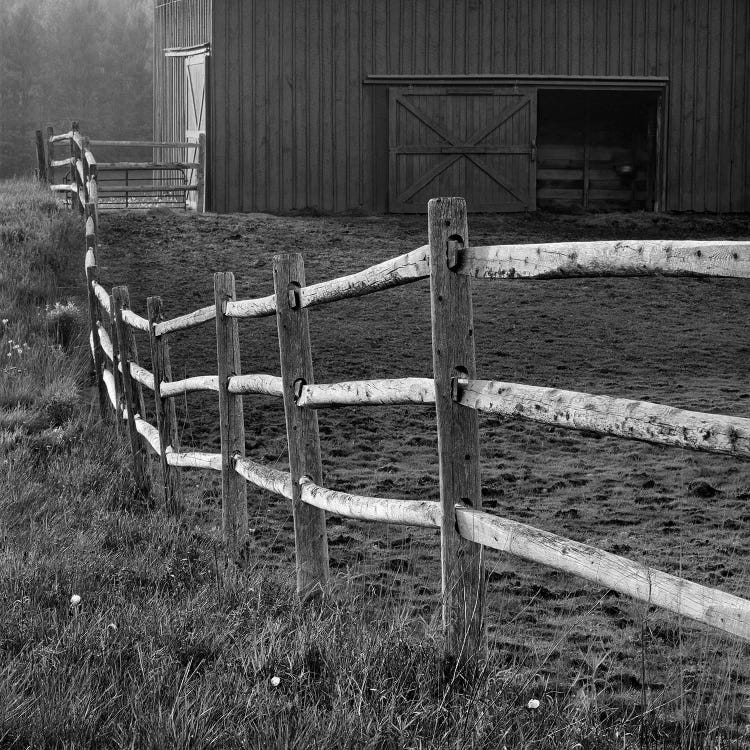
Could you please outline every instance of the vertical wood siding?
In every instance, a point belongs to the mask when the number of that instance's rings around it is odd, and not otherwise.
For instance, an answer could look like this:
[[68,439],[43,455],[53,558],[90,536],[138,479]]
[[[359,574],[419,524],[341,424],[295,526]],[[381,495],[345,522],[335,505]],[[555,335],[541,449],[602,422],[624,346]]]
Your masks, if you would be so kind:
[[154,139],[169,141],[184,140],[186,123],[185,83],[184,58],[166,58],[163,51],[168,48],[185,47],[209,43],[211,39],[211,14],[212,0],[155,0],[154,55]]
[[[388,177],[388,87],[362,84],[367,75],[523,74],[579,76],[668,76],[666,175],[667,210],[750,211],[750,55],[750,2],[746,0],[214,0],[212,54],[210,71],[213,111],[209,134],[214,152],[212,186],[216,210],[386,210]],[[207,0],[187,0],[160,5],[163,32],[157,47],[201,42],[200,28],[210,26]],[[177,135],[179,114],[173,104],[180,89],[167,65],[157,69],[157,91],[165,91],[165,102],[157,108],[157,134]]]

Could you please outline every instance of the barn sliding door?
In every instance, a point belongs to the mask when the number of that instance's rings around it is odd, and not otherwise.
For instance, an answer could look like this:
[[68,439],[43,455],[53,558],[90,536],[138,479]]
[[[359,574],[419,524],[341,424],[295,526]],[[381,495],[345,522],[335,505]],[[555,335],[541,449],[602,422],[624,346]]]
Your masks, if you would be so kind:
[[[208,57],[206,53],[185,56],[185,105],[186,141],[197,142],[200,134],[206,134],[206,69]],[[187,203],[190,208],[197,209],[197,191],[190,191],[187,197]],[[198,149],[191,149],[188,155],[188,160],[194,162],[198,160]],[[188,184],[194,184],[196,180],[195,170],[188,170]]]
[[508,212],[534,210],[536,206],[535,140],[536,136],[536,90],[532,88],[461,88],[410,87],[390,89],[390,123],[389,210],[396,213],[425,213],[428,199],[439,196],[465,196],[470,211]]

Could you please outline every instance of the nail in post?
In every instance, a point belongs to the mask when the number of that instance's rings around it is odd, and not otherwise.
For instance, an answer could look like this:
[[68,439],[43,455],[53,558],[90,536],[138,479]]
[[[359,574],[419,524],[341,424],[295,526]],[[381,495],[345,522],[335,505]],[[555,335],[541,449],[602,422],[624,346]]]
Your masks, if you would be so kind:
[[443,621],[446,637],[446,664],[454,665],[458,674],[470,676],[483,641],[485,596],[481,546],[463,539],[457,532],[455,508],[458,503],[477,509],[481,507],[478,421],[476,411],[457,403],[452,396],[452,386],[462,378],[476,378],[470,277],[455,273],[451,268],[456,266],[461,249],[468,246],[468,230],[465,200],[458,198],[438,198],[430,201],[428,206],[433,361],[435,384],[442,517],[441,540],[443,606]]
[[298,593],[303,599],[322,591],[328,579],[329,565],[324,511],[302,502],[299,481],[302,476],[308,476],[319,486],[322,482],[322,468],[317,414],[315,410],[298,407],[295,398],[295,387],[300,381],[310,385],[314,382],[307,309],[299,307],[297,290],[305,284],[303,256],[295,254],[274,257],[274,281],[277,304],[277,320],[289,456],[293,493],[293,506]]
[[130,363],[133,359],[131,343],[132,335],[123,320],[122,309],[129,309],[129,294],[126,286],[120,286],[113,289],[112,295],[113,303],[114,327],[117,332],[118,349],[124,397],[127,414],[127,423],[133,461],[135,485],[143,498],[148,498],[150,494],[150,483],[148,477],[147,456],[137,429],[135,419],[138,408],[138,401],[135,387],[130,372]]
[[184,510],[180,494],[180,477],[178,468],[168,464],[166,451],[169,446],[175,451],[179,451],[179,444],[175,404],[173,398],[162,398],[160,388],[161,382],[170,382],[172,378],[168,339],[166,335],[157,337],[154,333],[154,326],[163,319],[162,310],[162,301],[160,297],[149,297],[147,303],[150,337],[150,344],[152,367],[154,378],[154,393],[156,418],[160,441],[160,464],[165,506],[167,512],[171,515],[178,515]]
[[235,456],[245,457],[244,418],[242,396],[228,392],[229,377],[241,374],[238,328],[237,319],[225,316],[226,302],[236,299],[234,276],[231,272],[221,272],[214,275],[214,284],[216,311],[216,328],[221,446],[222,460],[222,523],[225,548],[230,558],[238,562],[246,552],[248,527],[247,491],[245,479],[235,471]]

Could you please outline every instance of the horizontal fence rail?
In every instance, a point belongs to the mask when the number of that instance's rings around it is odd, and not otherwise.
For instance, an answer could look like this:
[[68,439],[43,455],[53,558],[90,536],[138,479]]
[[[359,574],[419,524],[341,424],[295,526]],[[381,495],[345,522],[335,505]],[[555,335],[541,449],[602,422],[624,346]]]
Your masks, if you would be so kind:
[[549,278],[662,275],[687,275],[750,278],[750,242],[716,241],[649,241],[614,241],[547,243],[534,245],[503,245],[469,248],[458,252],[454,271],[478,278],[498,279],[518,278],[541,279]]
[[[750,242],[601,242],[469,247],[463,240],[467,233],[465,205],[461,199],[436,199],[429,206],[429,244],[353,274],[307,285],[301,256],[278,256],[274,263],[274,293],[257,299],[236,300],[232,273],[215,274],[215,304],[164,321],[160,298],[148,298],[148,318],[131,311],[124,286],[108,292],[97,280],[96,237],[87,237],[86,265],[92,325],[90,343],[97,369],[101,397],[160,460],[166,505],[177,513],[182,503],[169,499],[180,483],[167,473],[181,468],[221,472],[224,541],[230,556],[248,548],[245,483],[290,500],[293,508],[298,565],[298,591],[307,596],[328,577],[327,543],[319,512],[330,512],[346,518],[440,529],[443,566],[443,610],[447,654],[465,666],[476,656],[484,613],[482,546],[553,567],[750,641],[750,601],[682,579],[611,553],[481,510],[481,486],[465,469],[469,460],[478,471],[476,412],[743,458],[750,458],[750,419],[691,411],[649,402],[477,378],[473,370],[472,321],[470,278],[508,279],[655,274],[695,274],[750,278]],[[316,410],[327,407],[405,405],[432,405],[437,411],[441,501],[360,496],[322,486]],[[377,292],[429,277],[431,290],[435,378],[396,378],[316,384],[312,375],[307,308]],[[285,472],[245,457],[242,396],[258,394],[284,398],[291,471]],[[222,452],[210,453],[180,448],[172,399],[194,391],[217,392]],[[282,375],[241,374],[237,319],[273,316],[277,318]],[[172,380],[168,336],[212,321],[216,324],[218,373]],[[154,372],[139,366],[133,333],[148,334]],[[145,419],[142,388],[154,393],[156,427]],[[49,144],[70,140],[77,146],[76,136],[50,136]],[[88,209],[87,234],[95,227],[94,211]],[[456,333],[463,325],[472,332],[468,337]]]
[[[146,207],[155,203],[194,209],[200,212],[205,210],[206,143],[204,134],[199,134],[196,141],[159,141],[91,140],[81,135],[78,124],[74,122],[70,131],[56,136],[48,126],[46,142],[41,130],[37,131],[38,174],[48,182],[53,191],[70,197],[70,207],[82,211],[88,202],[93,202],[98,209],[103,208],[129,208]],[[92,151],[92,147],[152,149],[156,151],[169,150],[182,150],[184,158],[159,159],[156,153],[147,161],[111,160],[97,162]],[[63,144],[69,144],[70,155],[63,158],[56,158],[53,150]],[[66,169],[63,182],[55,179],[55,169]]]

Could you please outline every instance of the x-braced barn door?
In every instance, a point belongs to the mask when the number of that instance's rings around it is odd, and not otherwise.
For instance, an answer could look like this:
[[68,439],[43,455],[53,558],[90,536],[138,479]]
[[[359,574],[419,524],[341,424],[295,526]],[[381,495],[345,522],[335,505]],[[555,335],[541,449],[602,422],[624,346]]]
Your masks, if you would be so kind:
[[[185,73],[186,141],[197,142],[200,134],[206,134],[206,77],[207,53],[202,53],[185,57]],[[197,209],[197,191],[189,191],[187,198],[187,203],[190,208]],[[198,158],[198,148],[189,150],[188,161],[195,162]],[[195,170],[188,170],[188,184],[194,184],[196,180]]]
[[428,200],[434,196],[465,196],[470,211],[522,211],[536,209],[536,90],[528,87],[498,88],[469,87],[459,88],[411,87],[390,89],[390,135],[389,210],[398,213],[425,212]]

